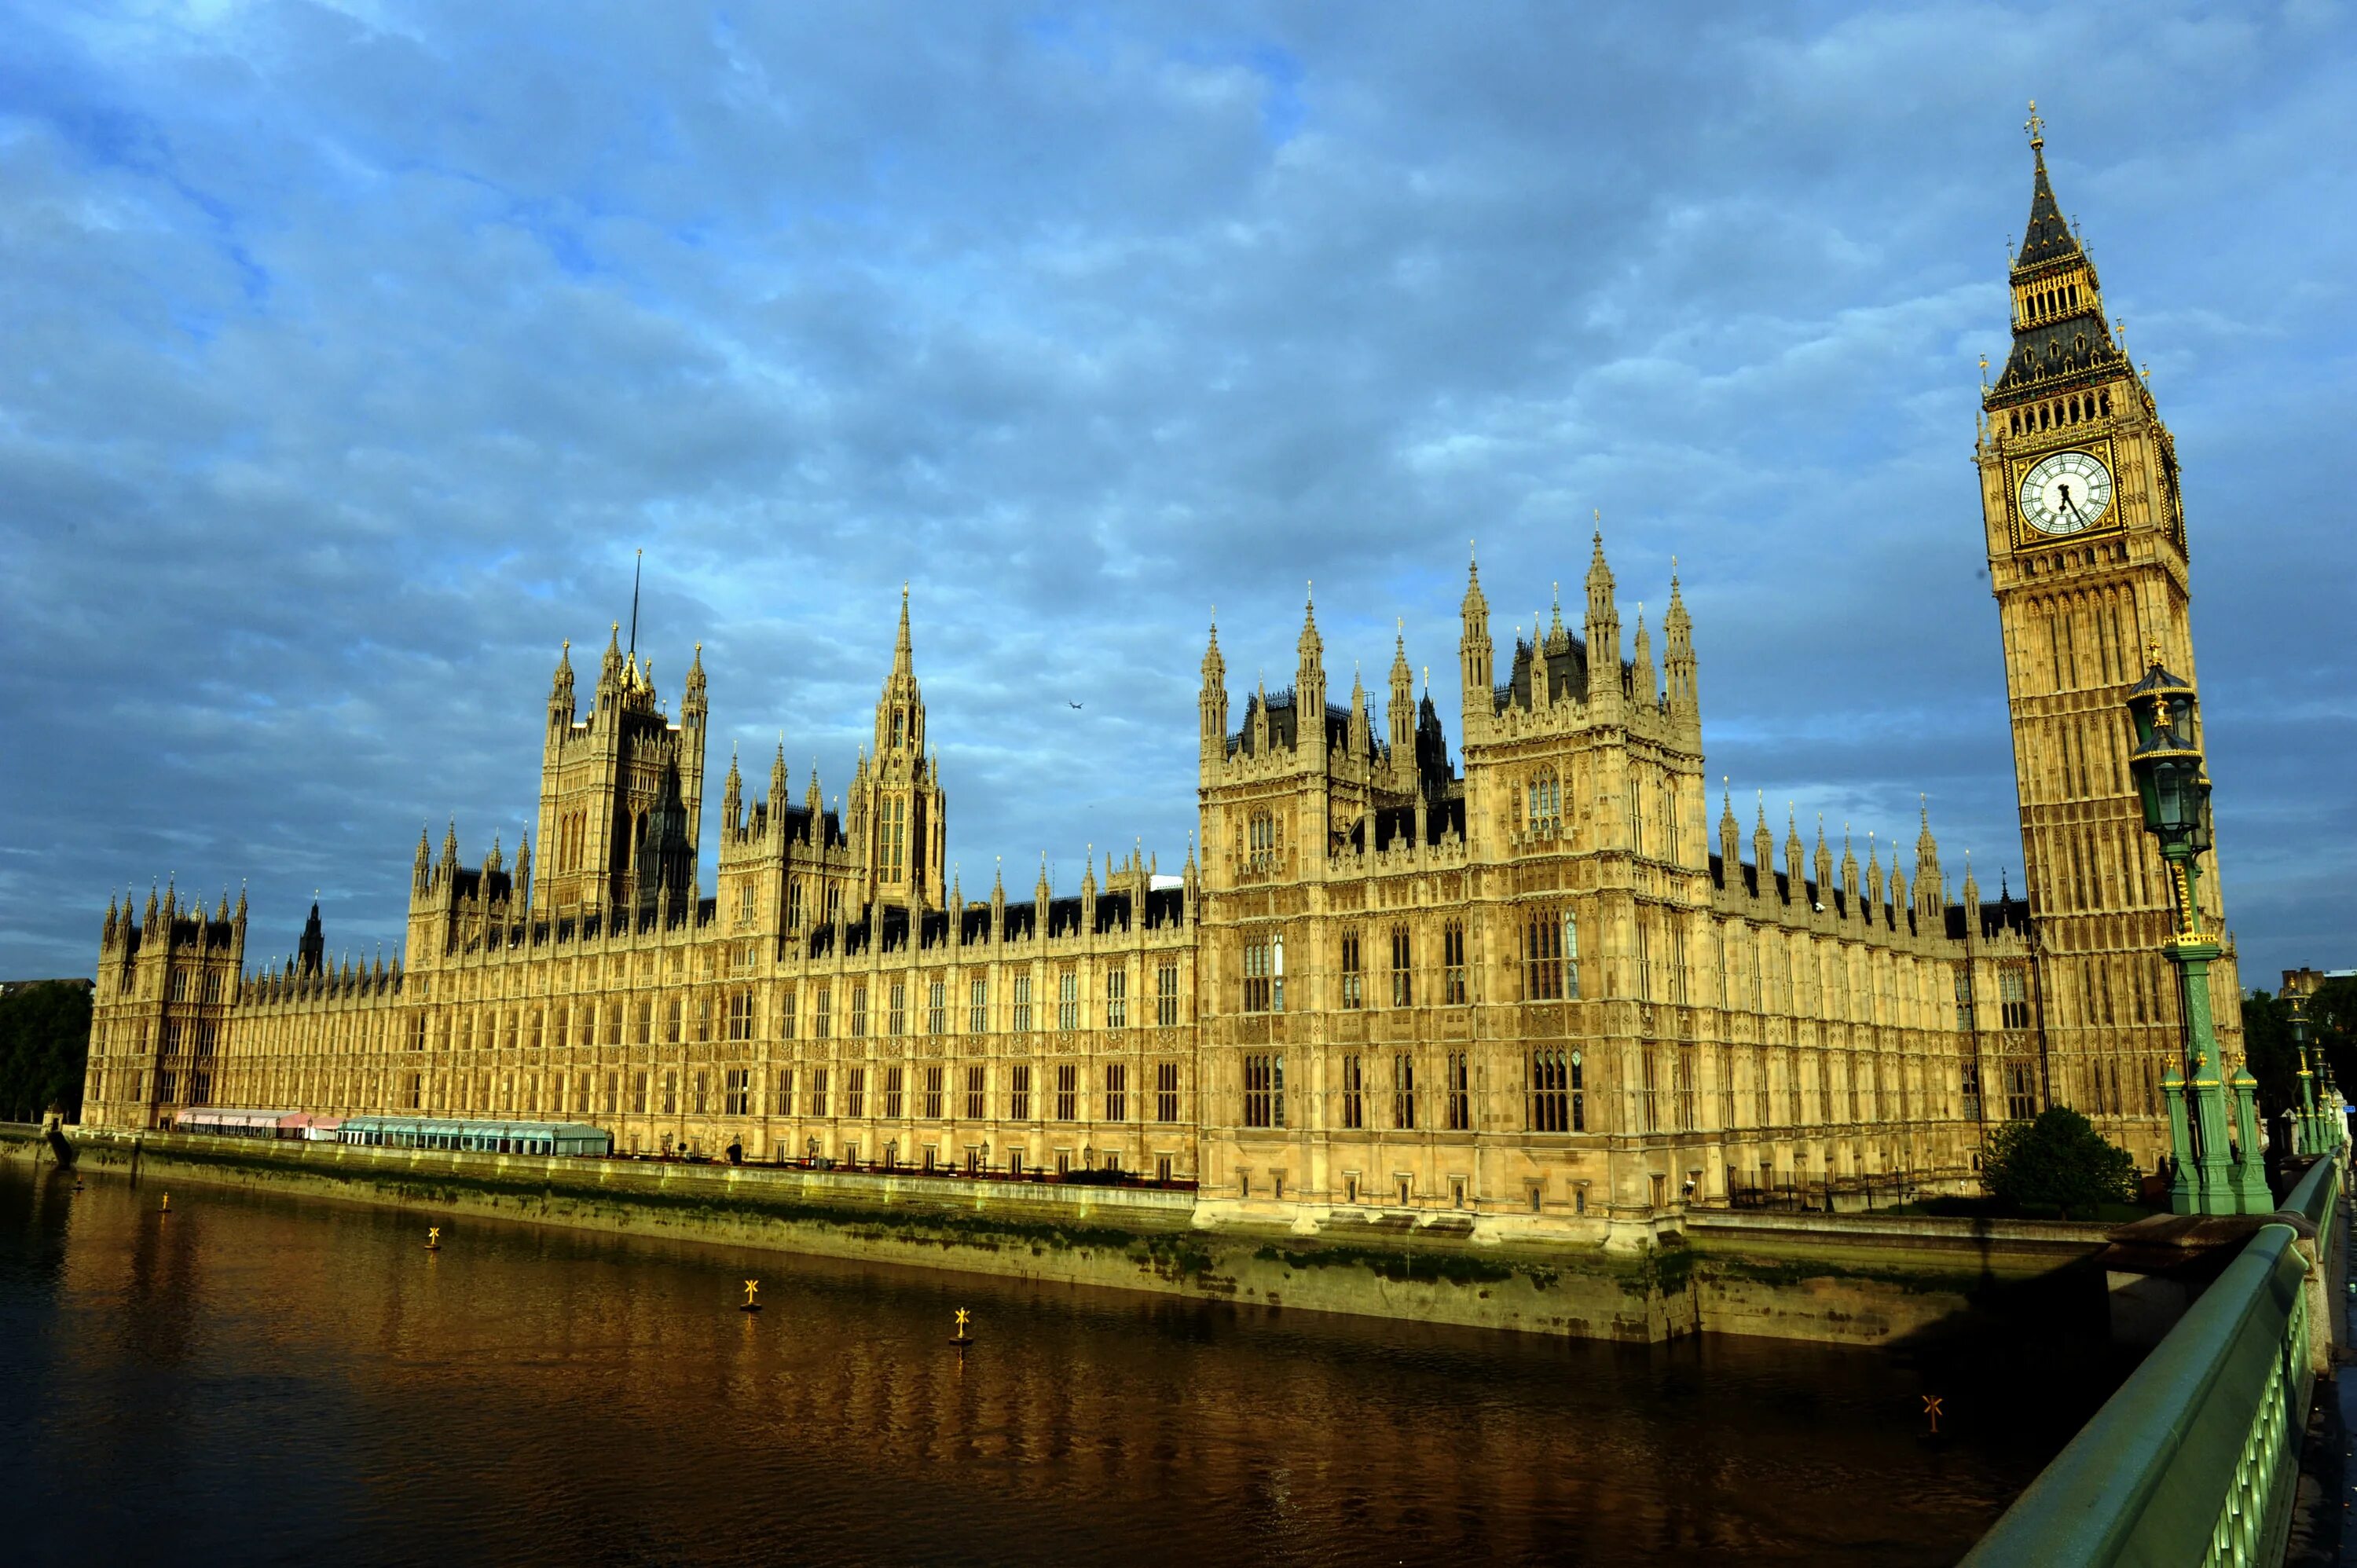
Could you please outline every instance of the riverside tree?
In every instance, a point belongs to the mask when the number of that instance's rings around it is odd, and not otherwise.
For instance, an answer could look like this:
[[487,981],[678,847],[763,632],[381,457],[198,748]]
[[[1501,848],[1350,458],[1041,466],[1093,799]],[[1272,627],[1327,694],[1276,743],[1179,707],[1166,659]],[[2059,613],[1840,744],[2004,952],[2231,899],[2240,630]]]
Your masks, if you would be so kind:
[[2052,1107],[2033,1120],[2008,1122],[1990,1135],[1984,1156],[1984,1181],[1994,1197],[2006,1205],[2023,1211],[2053,1209],[2068,1219],[2075,1213],[2092,1219],[2104,1202],[2131,1202],[2136,1196],[2137,1170],[2133,1156],[2104,1138],[2083,1114],[2064,1107]]

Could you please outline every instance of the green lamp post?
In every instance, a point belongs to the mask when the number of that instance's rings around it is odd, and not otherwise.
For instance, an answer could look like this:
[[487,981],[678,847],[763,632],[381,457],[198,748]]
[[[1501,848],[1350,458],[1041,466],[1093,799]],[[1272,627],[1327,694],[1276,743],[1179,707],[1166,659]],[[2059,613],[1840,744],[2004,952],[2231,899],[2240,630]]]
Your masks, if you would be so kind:
[[2312,1155],[2324,1152],[2322,1121],[2318,1105],[2306,1016],[2306,996],[2295,989],[2284,997],[2298,1066],[2299,1105],[2297,1114],[2298,1153]]
[[2254,1079],[2239,1067],[2229,1079],[2221,1059],[2211,1007],[2208,968],[2222,950],[2202,926],[2198,897],[2199,858],[2212,845],[2210,789],[2196,733],[2194,688],[2162,667],[2157,644],[2149,651],[2149,671],[2128,693],[2127,703],[2138,740],[2129,764],[2138,789],[2146,829],[2155,836],[2167,868],[2176,912],[2175,929],[2165,950],[2180,971],[2185,1018],[2185,1070],[2166,1075],[2177,1170],[2170,1197],[2175,1212],[2209,1214],[2265,1213],[2274,1208],[2258,1150]]

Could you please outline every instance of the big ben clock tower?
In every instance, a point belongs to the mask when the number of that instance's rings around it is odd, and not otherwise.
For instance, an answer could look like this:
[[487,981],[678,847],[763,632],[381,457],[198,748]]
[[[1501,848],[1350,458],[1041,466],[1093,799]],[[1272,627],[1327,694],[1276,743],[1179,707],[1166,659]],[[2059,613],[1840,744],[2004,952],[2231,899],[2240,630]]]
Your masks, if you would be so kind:
[[[2154,656],[2191,681],[2195,666],[2189,618],[2189,553],[2175,449],[2151,393],[2106,326],[2096,269],[2054,199],[2043,156],[2042,125],[2033,105],[2029,126],[2036,169],[2029,225],[2010,272],[2012,350],[1986,400],[1978,451],[1991,581],[2000,612],[2027,883],[2035,938],[2048,1102],[2080,1110],[2150,1168],[2169,1145],[2158,1079],[2169,1062],[2181,1061],[2176,976],[2161,952],[2172,927],[2163,866],[2143,825],[2126,761],[2134,738],[2123,697]],[[2223,929],[2214,863],[2199,883],[2209,925]],[[2228,1062],[2242,1058],[2239,1020],[2223,1008],[2218,1025]],[[2239,996],[2231,948],[2213,971],[2223,996]]]

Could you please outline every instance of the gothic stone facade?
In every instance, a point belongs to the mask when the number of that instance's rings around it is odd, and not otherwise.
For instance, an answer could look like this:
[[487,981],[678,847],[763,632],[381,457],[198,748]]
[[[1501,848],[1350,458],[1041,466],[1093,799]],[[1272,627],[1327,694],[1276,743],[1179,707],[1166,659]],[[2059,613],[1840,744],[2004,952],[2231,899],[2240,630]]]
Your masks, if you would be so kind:
[[[1910,856],[1771,834],[1763,801],[1747,837],[1727,798],[1709,815],[1694,628],[1673,580],[1659,667],[1641,617],[1628,653],[1599,534],[1579,628],[1534,625],[1499,671],[1478,566],[1463,597],[1459,757],[1397,645],[1381,724],[1364,690],[1331,703],[1314,608],[1305,613],[1291,689],[1250,693],[1235,728],[1215,630],[1201,670],[1198,858],[1169,877],[1141,855],[1087,868],[1076,894],[945,888],[946,802],[914,669],[905,596],[893,660],[843,811],[828,810],[814,770],[797,804],[780,749],[758,801],[730,760],[708,897],[698,876],[707,703],[699,650],[673,725],[635,655],[609,641],[585,719],[565,655],[546,713],[537,842],[462,866],[455,831],[416,850],[405,950],[393,964],[329,965],[315,918],[293,961],[250,972],[244,906],[107,910],[84,1116],[95,1125],[154,1127],[188,1104],[587,1120],[620,1147],[999,1171],[1111,1167],[1198,1184],[1204,1212],[1302,1224],[1340,1205],[1457,1216],[1489,1231],[1631,1244],[1695,1207],[1790,1190],[1840,1197],[1880,1186],[1967,1187],[1986,1129],[2058,1101],[2091,1112],[2150,1168],[2164,1150],[2158,1069],[2175,1041],[2175,997],[2151,963],[2164,897],[2126,790],[2118,690],[2147,641],[2190,669],[2183,537],[2166,432],[2093,316],[2056,338],[2047,301],[2093,298],[2093,267],[2059,248],[2042,157],[2016,295],[2017,356],[1990,398],[1980,449],[2016,731],[2029,897],[1985,900],[1968,871],[1953,902],[1927,821]],[[2123,499],[2090,540],[2025,528],[2019,498],[2041,454],[2082,451],[2093,425]]]

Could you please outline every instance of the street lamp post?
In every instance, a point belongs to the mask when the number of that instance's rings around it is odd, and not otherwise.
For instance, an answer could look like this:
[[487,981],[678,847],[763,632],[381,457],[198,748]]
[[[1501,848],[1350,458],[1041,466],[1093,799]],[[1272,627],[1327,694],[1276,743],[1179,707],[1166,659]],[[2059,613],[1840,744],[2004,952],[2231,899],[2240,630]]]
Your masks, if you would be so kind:
[[2169,1071],[2171,1119],[2177,1173],[2170,1195],[2173,1211],[2212,1215],[2270,1212],[2274,1208],[2257,1146],[2254,1081],[2246,1070],[2235,1070],[2229,1084],[2219,1052],[2210,1001],[2209,967],[2222,949],[2202,926],[2198,897],[2199,856],[2211,846],[2210,787],[2195,728],[2196,697],[2191,685],[2166,671],[2154,644],[2147,675],[2130,690],[2126,701],[2138,739],[2129,765],[2137,786],[2146,829],[2155,836],[2166,865],[2177,918],[2166,955],[2179,968],[2185,1018],[2185,1072]]
[[2311,1031],[2309,1016],[2309,996],[2302,987],[2287,983],[2284,993],[2292,1035],[2299,1059],[2301,1153],[2311,1155],[2332,1155],[2347,1139],[2347,1122],[2328,1058]]
[[2297,1114],[2298,1151],[2305,1155],[2323,1153],[2322,1123],[2318,1108],[2306,1016],[2306,996],[2295,990],[2285,997],[2298,1067],[2299,1103]]

